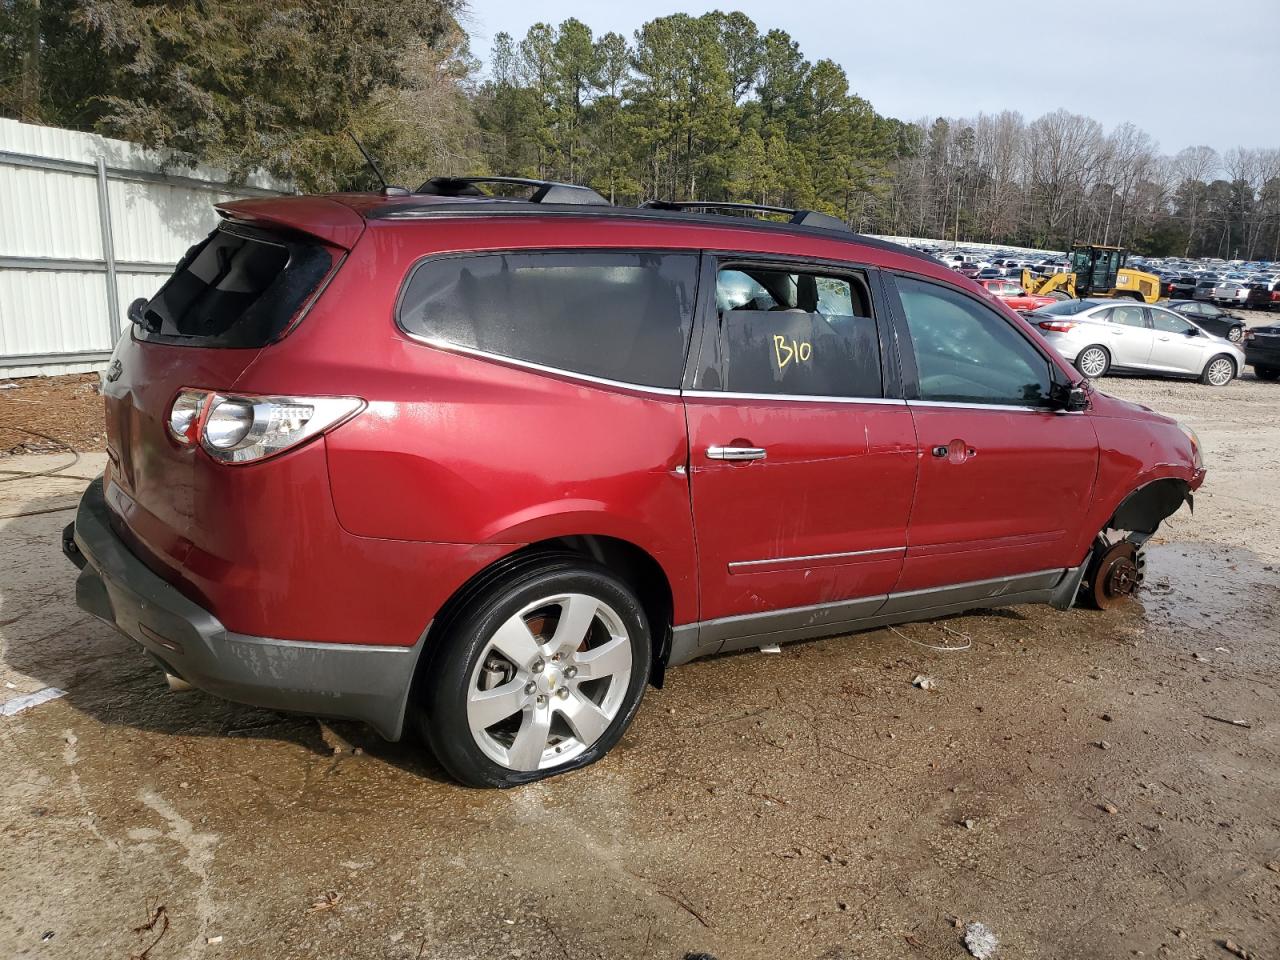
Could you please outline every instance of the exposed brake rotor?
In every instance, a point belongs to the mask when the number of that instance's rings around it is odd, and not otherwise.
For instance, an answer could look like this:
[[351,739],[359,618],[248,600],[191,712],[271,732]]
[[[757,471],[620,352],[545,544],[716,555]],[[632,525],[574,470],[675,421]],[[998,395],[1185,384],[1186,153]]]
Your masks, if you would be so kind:
[[1112,608],[1131,596],[1142,580],[1141,562],[1134,543],[1123,541],[1108,548],[1095,563],[1090,580],[1088,594],[1094,606],[1103,610]]

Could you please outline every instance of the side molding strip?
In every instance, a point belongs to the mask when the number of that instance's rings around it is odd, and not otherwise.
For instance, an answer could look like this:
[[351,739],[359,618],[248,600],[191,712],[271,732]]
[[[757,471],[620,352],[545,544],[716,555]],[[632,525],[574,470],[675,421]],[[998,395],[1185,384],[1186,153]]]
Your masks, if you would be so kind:
[[928,619],[984,607],[1049,602],[1074,591],[1084,573],[1084,564],[1076,568],[1061,568],[947,586],[724,618],[674,627],[668,667],[706,656],[768,644],[838,635],[921,619]]

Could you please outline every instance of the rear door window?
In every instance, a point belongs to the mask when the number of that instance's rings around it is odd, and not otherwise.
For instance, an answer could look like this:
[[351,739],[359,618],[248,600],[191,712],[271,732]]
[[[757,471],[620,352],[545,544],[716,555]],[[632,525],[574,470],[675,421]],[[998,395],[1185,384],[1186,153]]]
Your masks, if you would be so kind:
[[1049,403],[1051,380],[1049,361],[996,312],[964,294],[940,284],[899,276],[896,282],[915,354],[919,399],[927,401],[1041,407]]
[[883,387],[879,340],[867,286],[860,275],[810,268],[741,264],[724,266],[718,271],[716,297],[723,362],[723,388],[726,392],[774,395],[881,398]]
[[1109,320],[1113,323],[1133,327],[1146,327],[1145,310],[1141,306],[1126,306],[1114,307],[1109,313]]
[[413,272],[401,298],[397,316],[402,329],[417,338],[612,381],[672,389],[680,385],[693,316],[699,257],[689,253],[598,251],[537,251],[446,256],[423,261]]
[[206,347],[254,348],[266,345],[283,335],[333,266],[333,257],[323,245],[278,235],[240,225],[224,224],[200,244],[190,249],[160,291],[142,307],[135,326],[137,338]]

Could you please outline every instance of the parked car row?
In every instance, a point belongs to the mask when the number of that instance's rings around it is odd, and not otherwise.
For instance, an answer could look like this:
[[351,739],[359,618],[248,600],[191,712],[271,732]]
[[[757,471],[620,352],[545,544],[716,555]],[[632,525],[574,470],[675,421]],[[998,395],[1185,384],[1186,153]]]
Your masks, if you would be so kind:
[[[1129,266],[1154,274],[1161,280],[1161,295],[1172,300],[1192,300],[1239,308],[1280,310],[1280,264],[1267,261],[1254,261],[1140,257],[1130,259]],[[957,247],[944,248],[939,244],[919,243],[916,248],[963,275],[980,281],[999,279],[1020,279],[1023,269],[1042,276],[1070,269],[1065,255],[1049,251],[1037,252]]]
[[1160,277],[1162,294],[1171,299],[1188,299],[1252,309],[1280,309],[1280,264],[1261,262],[1154,259],[1149,258],[1142,262],[1142,268]]

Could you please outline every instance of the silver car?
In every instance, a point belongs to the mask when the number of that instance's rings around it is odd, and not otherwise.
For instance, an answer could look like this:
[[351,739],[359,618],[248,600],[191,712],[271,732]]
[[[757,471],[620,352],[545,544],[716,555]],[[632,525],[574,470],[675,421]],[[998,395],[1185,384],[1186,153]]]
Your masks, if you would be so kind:
[[1234,278],[1220,280],[1212,291],[1211,300],[1220,303],[1230,303],[1241,307],[1247,302],[1249,294],[1249,283],[1243,279]]
[[1161,307],[1113,300],[1090,299],[1064,301],[1035,310],[1026,317],[1055,349],[1089,379],[1101,377],[1110,371],[1121,371],[1196,377],[1204,384],[1226,386],[1245,366],[1245,353],[1236,345],[1205,331],[1183,316]]

